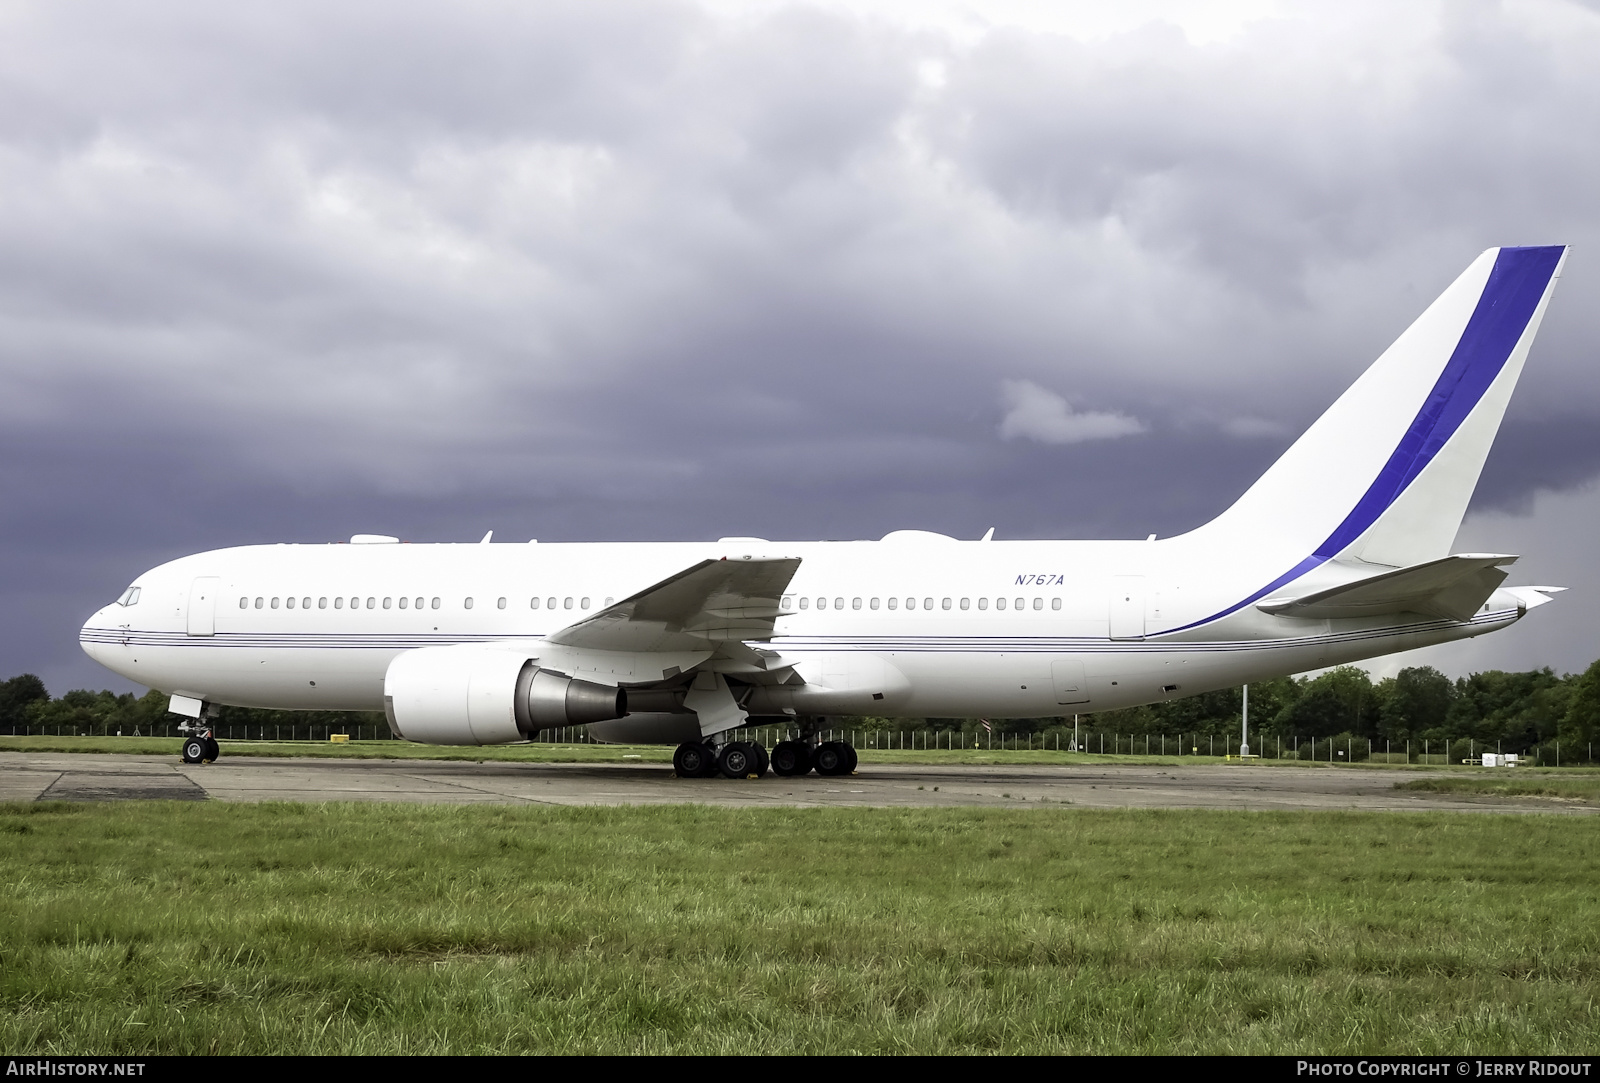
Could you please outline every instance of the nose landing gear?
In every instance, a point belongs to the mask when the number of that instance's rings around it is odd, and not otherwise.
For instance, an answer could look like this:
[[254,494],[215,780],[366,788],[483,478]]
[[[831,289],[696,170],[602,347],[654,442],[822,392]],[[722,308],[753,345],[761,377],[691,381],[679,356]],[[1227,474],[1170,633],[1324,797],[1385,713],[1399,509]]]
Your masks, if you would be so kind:
[[210,764],[220,757],[220,747],[208,728],[185,737],[181,750],[181,761],[186,764]]
[[184,736],[180,759],[186,764],[213,763],[221,754],[208,720],[215,718],[219,710],[217,706],[204,700],[174,693],[170,696],[169,712],[185,716],[177,731]]

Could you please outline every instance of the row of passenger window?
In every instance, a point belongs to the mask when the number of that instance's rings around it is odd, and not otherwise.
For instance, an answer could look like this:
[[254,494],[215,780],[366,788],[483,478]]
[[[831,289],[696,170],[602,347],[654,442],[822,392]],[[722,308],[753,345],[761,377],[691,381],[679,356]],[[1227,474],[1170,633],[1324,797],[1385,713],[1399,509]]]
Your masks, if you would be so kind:
[[[955,608],[966,611],[972,608],[972,599],[945,597],[937,600],[939,609],[948,610]],[[785,596],[782,601],[784,610],[792,610],[797,600],[799,610],[808,610],[813,600],[807,596]],[[1019,611],[1028,608],[1029,598],[1016,597],[1009,601],[1011,608]],[[917,597],[904,597],[903,602],[905,610],[916,610],[919,606]],[[899,608],[903,600],[897,597],[888,597],[886,601],[886,608],[891,611]],[[1002,612],[1008,609],[1008,598],[1000,597],[993,600],[994,608]],[[829,609],[829,598],[817,596],[814,601],[816,610]],[[921,609],[935,610],[936,598],[924,597],[921,601]],[[1036,596],[1031,599],[1032,610],[1044,610],[1045,598]],[[990,609],[990,598],[981,597],[976,600],[976,608],[981,611]],[[863,597],[854,597],[849,600],[849,609],[858,610],[863,608]],[[846,609],[846,598],[837,597],[832,600],[832,609],[841,610]],[[880,607],[880,598],[873,597],[866,600],[866,608],[877,611]],[[1063,607],[1061,597],[1050,598],[1050,609],[1058,611]]]
[[[399,598],[370,596],[365,598],[364,608],[369,609],[422,609],[426,607],[436,610],[442,608],[442,599],[438,597]],[[312,597],[288,598],[258,596],[252,601],[255,609],[279,609],[312,608]],[[543,600],[544,608],[572,610],[576,608],[587,611],[591,606],[591,599],[587,597],[576,598],[572,596],[561,598],[553,596]],[[331,609],[363,609],[363,599],[356,595],[347,599],[341,596],[331,598]],[[330,609],[330,597],[318,597],[315,608]],[[245,596],[240,598],[239,609],[251,609],[251,598]],[[463,609],[474,609],[475,600],[472,596],[463,599]],[[508,605],[508,599],[500,596],[496,601],[496,608],[504,610]],[[530,609],[541,609],[541,598],[535,597],[530,600]],[[610,605],[613,599],[607,598],[605,604]]]
[[[281,607],[291,610],[297,608],[312,609],[312,598],[278,597],[265,598],[258,595],[253,603],[255,609],[277,609]],[[398,599],[398,609],[412,608],[423,609],[428,603],[428,599],[421,597],[412,598],[402,597]],[[341,596],[331,598],[331,609],[346,609],[347,599]],[[348,598],[348,609],[362,609],[362,597],[356,596]],[[365,609],[379,608],[380,598],[368,596],[365,600]],[[395,608],[395,598],[385,596],[381,601],[381,609]],[[319,597],[315,606],[320,609],[330,608],[330,597]],[[241,596],[238,608],[247,609],[251,607],[251,598]],[[431,609],[441,609],[442,599],[434,596],[431,600]],[[471,608],[471,599],[467,599],[467,608]]]
[[[366,609],[442,609],[441,597],[387,597],[367,596],[363,602]],[[591,607],[591,598],[569,596],[562,598],[551,596],[546,598],[534,597],[530,599],[530,609],[543,609],[586,610]],[[255,609],[280,609],[312,609],[312,598],[256,596],[252,602]],[[784,596],[781,602],[785,610],[809,610],[814,602],[810,596]],[[362,597],[331,597],[331,609],[363,609]],[[972,599],[945,597],[937,600],[939,609],[972,609]],[[1009,601],[1010,608],[1021,611],[1028,608],[1029,598],[1017,597]],[[904,597],[903,605],[906,610],[918,610],[919,604],[917,597]],[[898,597],[888,597],[885,608],[892,611],[899,609],[903,601]],[[830,608],[829,598],[820,596],[814,599],[815,609],[826,610]],[[1045,609],[1045,598],[1036,596],[1031,599],[1031,609],[1038,611]],[[1008,598],[1000,597],[993,600],[994,608],[999,611],[1008,610]],[[932,611],[936,606],[936,598],[921,598],[920,608]],[[849,600],[849,608],[860,611],[864,605],[863,597],[854,597]],[[976,600],[976,608],[981,611],[990,609],[990,598],[981,597]],[[871,610],[880,609],[880,598],[865,599],[865,607]],[[315,608],[330,609],[330,597],[318,597]],[[832,600],[832,609],[846,609],[846,598],[837,597]],[[1052,597],[1049,608],[1059,611],[1062,607],[1061,597]],[[251,597],[245,596],[239,600],[239,609],[251,608]],[[503,610],[509,605],[506,596],[496,599],[496,608]],[[475,598],[465,597],[462,608],[469,610],[474,608]],[[604,604],[609,606],[614,599],[607,597]]]

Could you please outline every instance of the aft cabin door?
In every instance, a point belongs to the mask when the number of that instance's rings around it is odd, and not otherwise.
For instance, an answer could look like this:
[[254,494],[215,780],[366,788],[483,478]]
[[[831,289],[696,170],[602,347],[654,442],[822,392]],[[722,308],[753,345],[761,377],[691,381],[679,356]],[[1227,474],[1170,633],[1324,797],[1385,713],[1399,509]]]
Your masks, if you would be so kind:
[[1109,613],[1109,637],[1115,640],[1143,639],[1145,632],[1145,576],[1113,576]]
[[210,636],[214,634],[217,596],[220,586],[220,577],[201,577],[193,580],[189,594],[187,610],[187,635],[192,636]]

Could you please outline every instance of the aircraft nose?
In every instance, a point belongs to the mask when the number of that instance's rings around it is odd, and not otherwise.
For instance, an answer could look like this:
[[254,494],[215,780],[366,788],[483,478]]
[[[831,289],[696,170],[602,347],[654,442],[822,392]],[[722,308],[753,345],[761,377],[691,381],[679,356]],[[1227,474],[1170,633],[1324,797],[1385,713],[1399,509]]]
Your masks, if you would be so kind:
[[80,646],[93,660],[101,661],[101,649],[107,638],[114,630],[105,618],[105,609],[103,608],[91,616],[81,627],[79,636]]

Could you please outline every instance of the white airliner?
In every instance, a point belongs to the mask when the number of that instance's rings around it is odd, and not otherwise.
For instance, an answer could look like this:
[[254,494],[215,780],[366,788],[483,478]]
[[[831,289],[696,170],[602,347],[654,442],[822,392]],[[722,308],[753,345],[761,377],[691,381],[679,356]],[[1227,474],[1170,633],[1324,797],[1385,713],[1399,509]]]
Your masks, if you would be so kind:
[[[1141,541],[962,541],[923,531],[896,531],[877,541],[792,543],[729,537],[710,544],[399,544],[391,537],[359,535],[346,544],[248,546],[201,553],[151,569],[82,627],[83,649],[114,672],[171,695],[171,709],[202,724],[218,704],[294,709],[386,710],[393,732],[415,743],[478,745],[524,741],[543,728],[587,724],[608,738],[680,741],[674,764],[683,776],[764,774],[770,755],[734,732],[749,721],[788,720],[797,736],[771,751],[777,773],[849,773],[856,759],[848,744],[815,740],[821,720],[831,715],[1039,717],[1127,707],[1468,637],[1508,626],[1560,587],[1502,587],[1515,556],[1449,552],[1567,252],[1564,246],[1496,248],[1481,255],[1235,504],[1215,520],[1182,536]],[[185,745],[189,758],[215,758],[216,743],[207,736]]]

